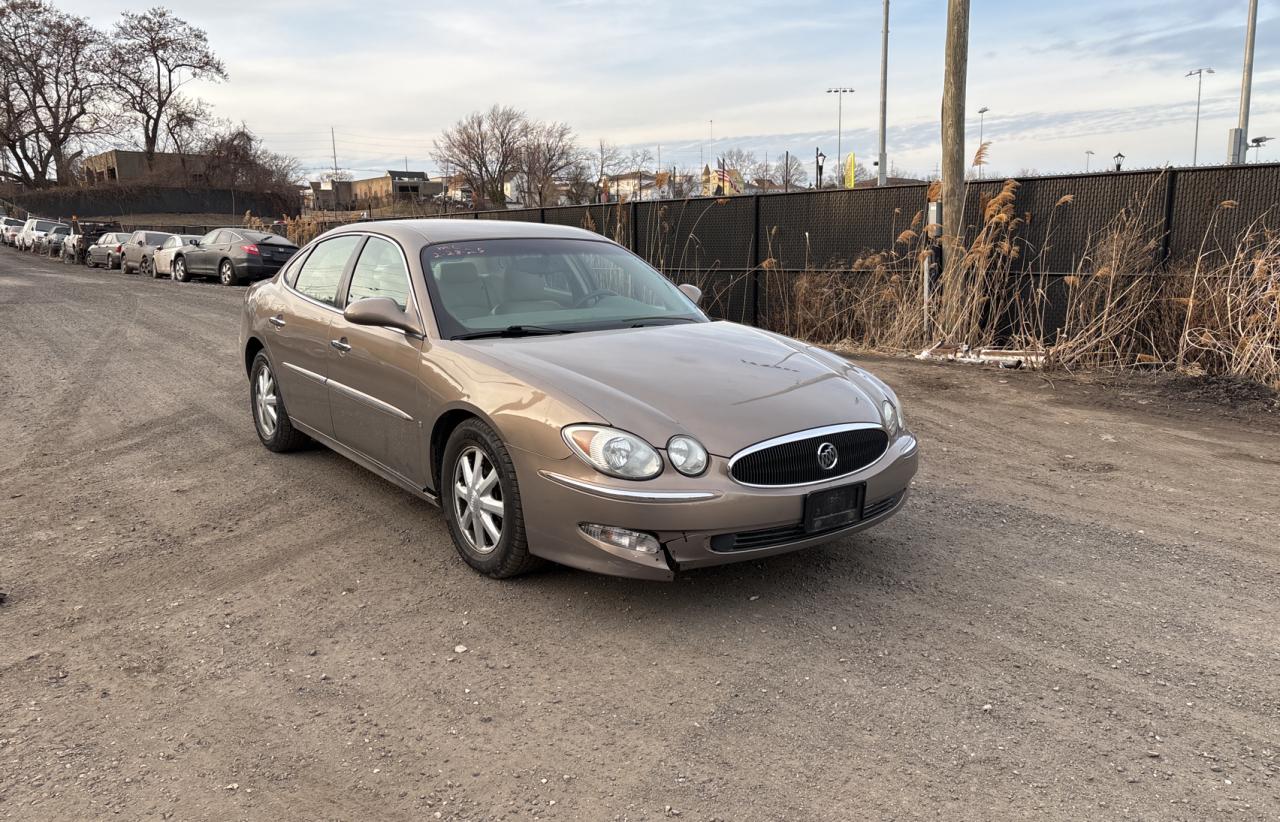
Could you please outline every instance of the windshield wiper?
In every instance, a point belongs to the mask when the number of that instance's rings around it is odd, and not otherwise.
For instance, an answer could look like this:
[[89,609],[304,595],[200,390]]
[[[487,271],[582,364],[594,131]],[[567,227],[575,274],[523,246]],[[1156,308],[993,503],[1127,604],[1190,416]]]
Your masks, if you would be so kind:
[[630,318],[626,321],[632,329],[652,324],[656,324],[660,321],[679,323],[688,323],[699,322],[694,318],[680,316],[659,315],[655,316]]
[[571,333],[565,329],[534,325],[511,325],[501,329],[471,332],[453,336],[452,339],[457,340],[509,337],[517,337]]

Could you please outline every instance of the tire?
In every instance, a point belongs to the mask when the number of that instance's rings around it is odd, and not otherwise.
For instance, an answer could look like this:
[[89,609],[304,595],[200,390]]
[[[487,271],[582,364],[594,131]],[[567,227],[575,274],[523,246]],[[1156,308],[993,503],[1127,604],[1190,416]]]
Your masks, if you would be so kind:
[[176,257],[171,264],[171,279],[175,282],[184,283],[188,281],[188,277],[184,257]]
[[141,265],[142,267],[142,273],[148,275],[153,279],[159,279],[160,275],[156,270],[154,260],[154,258],[143,258]]
[[220,262],[218,270],[220,283],[225,286],[241,285],[243,282],[242,278],[237,275],[233,264],[229,259],[225,259]]
[[[494,431],[482,421],[473,419],[462,423],[452,432],[445,449],[441,473],[441,501],[455,546],[462,559],[475,570],[493,578],[502,579],[524,574],[540,566],[543,560],[529,554],[515,469],[507,449]],[[466,475],[476,476],[477,466],[482,480],[497,475],[488,489],[476,485],[477,492],[468,499],[457,492],[459,484],[466,485]],[[470,517],[473,504],[480,520]],[[489,506],[499,505],[500,513],[494,513]],[[490,528],[496,528],[498,535],[495,542]]]
[[[257,434],[264,447],[276,454],[299,450],[309,443],[310,438],[293,427],[287,413],[275,374],[265,351],[259,351],[254,360],[250,372],[250,408]],[[274,402],[260,401],[260,393],[268,391],[267,396],[274,398]],[[275,416],[274,421],[269,417],[273,411]]]

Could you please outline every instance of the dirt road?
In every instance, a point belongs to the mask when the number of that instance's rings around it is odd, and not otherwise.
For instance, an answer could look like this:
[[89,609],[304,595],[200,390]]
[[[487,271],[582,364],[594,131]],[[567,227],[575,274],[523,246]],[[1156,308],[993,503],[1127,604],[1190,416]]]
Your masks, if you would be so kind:
[[439,513],[328,451],[273,456],[256,443],[235,338],[243,290],[171,283],[59,265],[0,248],[0,592],[0,819],[418,819],[703,820],[1280,819],[1280,429],[1270,416],[1188,404],[1146,383],[1115,389],[1029,374],[881,359],[870,363],[897,388],[923,445],[923,467],[907,510],[886,527],[817,550],[690,575],[670,584],[640,583],[557,569],[507,583],[477,577],[456,557]]

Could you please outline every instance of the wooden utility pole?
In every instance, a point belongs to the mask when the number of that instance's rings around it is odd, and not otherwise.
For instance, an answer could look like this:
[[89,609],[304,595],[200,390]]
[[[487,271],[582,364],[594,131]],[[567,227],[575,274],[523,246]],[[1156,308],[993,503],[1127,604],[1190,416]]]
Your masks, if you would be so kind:
[[951,249],[962,241],[965,182],[964,134],[969,14],[969,0],[949,0],[945,55],[944,93],[942,104],[941,140],[942,146],[942,205],[944,266],[949,267],[954,256]]

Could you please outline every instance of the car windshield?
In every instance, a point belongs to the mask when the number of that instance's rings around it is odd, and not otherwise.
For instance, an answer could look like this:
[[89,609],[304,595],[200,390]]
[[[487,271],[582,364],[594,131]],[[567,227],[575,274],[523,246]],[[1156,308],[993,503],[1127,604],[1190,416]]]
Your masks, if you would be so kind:
[[164,233],[148,232],[143,232],[143,241],[146,245],[157,246],[163,243],[170,235]]
[[37,220],[32,227],[33,230],[38,231],[48,231],[56,224],[51,221]]
[[658,324],[708,321],[695,305],[668,280],[635,255],[609,242],[571,239],[506,239],[429,245],[422,250],[423,269],[442,337],[478,336],[488,332],[568,332]]

